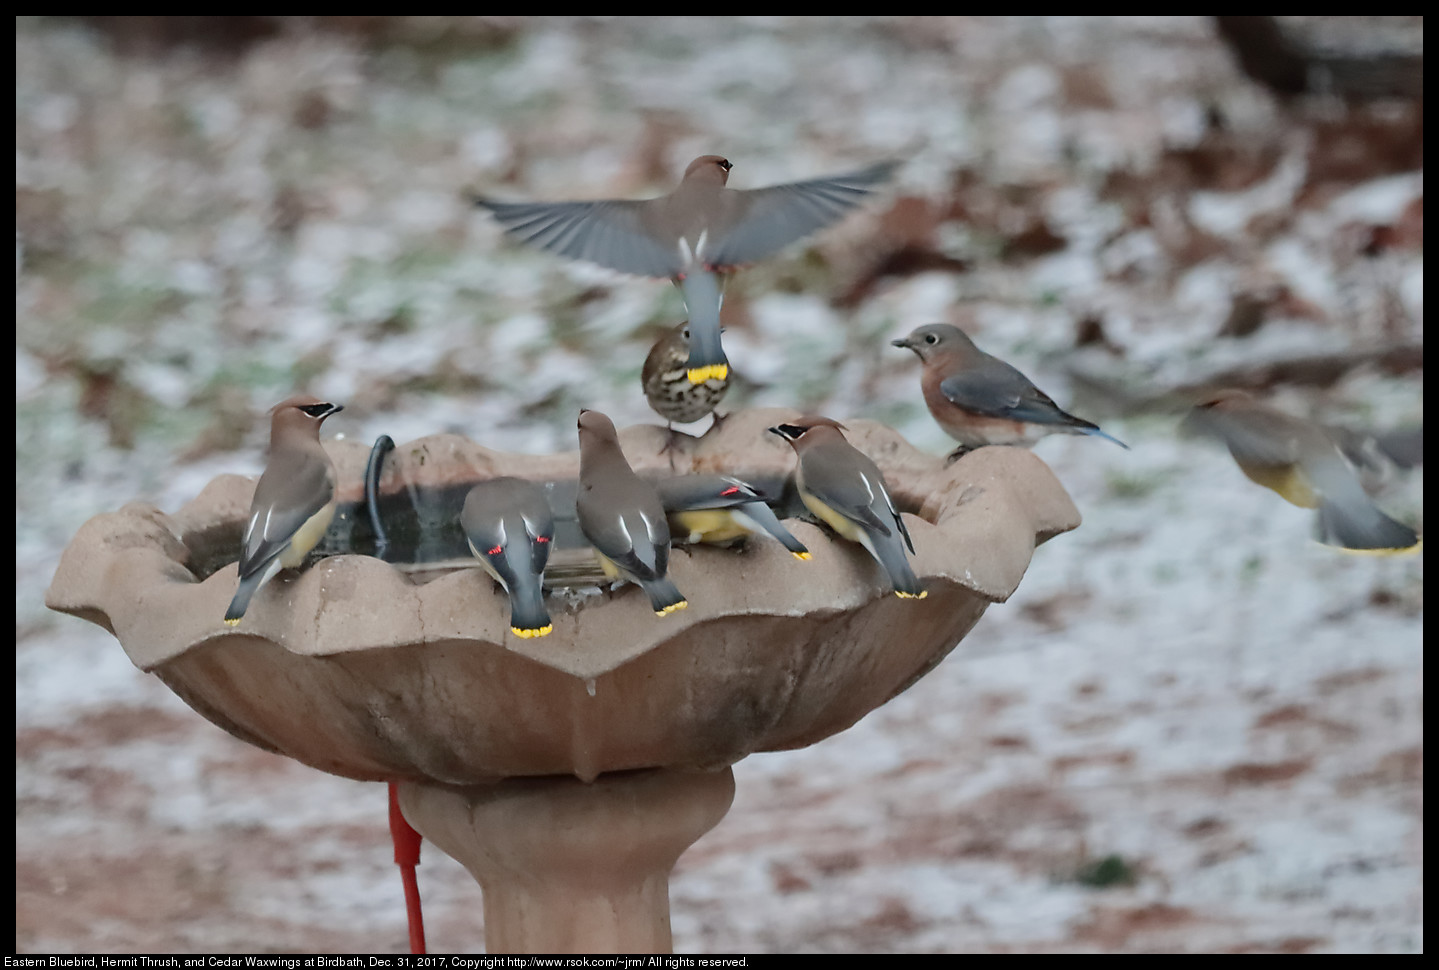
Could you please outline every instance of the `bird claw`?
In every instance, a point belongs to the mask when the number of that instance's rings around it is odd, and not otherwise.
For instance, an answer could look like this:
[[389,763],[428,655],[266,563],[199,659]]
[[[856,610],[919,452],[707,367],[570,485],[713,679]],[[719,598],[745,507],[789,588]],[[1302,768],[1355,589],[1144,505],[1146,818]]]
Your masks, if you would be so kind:
[[682,433],[674,430],[671,423],[667,428],[667,441],[659,450],[659,454],[668,456],[670,469],[672,473],[676,471],[676,463],[675,459],[679,449],[679,443]]

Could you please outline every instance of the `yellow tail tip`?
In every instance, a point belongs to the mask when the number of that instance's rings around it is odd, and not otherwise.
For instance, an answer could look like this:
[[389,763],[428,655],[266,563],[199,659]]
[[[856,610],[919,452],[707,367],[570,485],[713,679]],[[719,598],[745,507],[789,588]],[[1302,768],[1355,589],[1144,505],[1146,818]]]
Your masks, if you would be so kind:
[[1363,556],[1385,556],[1392,557],[1412,555],[1422,551],[1423,543],[1422,539],[1411,546],[1403,547],[1363,549],[1347,547],[1335,544],[1319,543],[1329,548],[1346,555]]
[[687,369],[687,377],[692,384],[702,384],[711,379],[726,380],[728,375],[728,367],[726,363]]
[[928,594],[927,591],[921,591],[920,593],[916,594],[896,590],[895,593],[898,597],[905,599],[915,599],[917,600],[926,598]]
[[794,557],[802,561],[807,561],[813,558],[811,553],[807,552],[792,552]]
[[655,611],[655,615],[662,617],[667,615],[673,612],[685,609],[688,605],[687,601],[682,600],[678,602],[665,607],[661,610]]
[[512,626],[511,630],[515,635],[525,639],[542,637],[551,633],[554,625],[550,624],[539,628],[526,629]]
[[224,624],[228,627],[237,627],[241,621],[240,617],[231,619],[229,618],[224,619]]

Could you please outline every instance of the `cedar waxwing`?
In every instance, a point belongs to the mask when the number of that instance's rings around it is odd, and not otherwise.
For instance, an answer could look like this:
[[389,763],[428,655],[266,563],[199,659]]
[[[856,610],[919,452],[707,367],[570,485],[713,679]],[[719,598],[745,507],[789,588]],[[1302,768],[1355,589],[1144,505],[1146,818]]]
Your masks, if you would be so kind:
[[461,515],[461,521],[470,549],[482,566],[507,592],[511,608],[511,632],[522,638],[542,637],[553,631],[553,625],[545,606],[542,581],[554,534],[553,515],[542,488],[533,482],[513,477],[500,477],[476,484],[467,494]]
[[693,325],[686,376],[694,384],[728,377],[728,363],[721,346],[719,317],[724,274],[743,264],[758,261],[839,219],[892,174],[899,163],[890,160],[852,173],[752,190],[732,190],[725,187],[732,164],[720,155],[704,155],[690,163],[679,186],[668,195],[648,200],[609,200],[548,203],[504,203],[477,196],[474,203],[493,212],[506,232],[564,257],[589,261],[621,272],[672,279],[681,289]]
[[334,466],[319,441],[319,429],[325,418],[344,408],[307,395],[296,395],[272,408],[270,456],[252,499],[239,566],[239,585],[224,618],[227,625],[234,626],[240,622],[254,593],[281,569],[298,567],[328,529],[336,510]]
[[1198,404],[1184,419],[1186,430],[1215,437],[1224,443],[1244,474],[1255,482],[1274,491],[1296,506],[1317,509],[1316,536],[1319,542],[1351,551],[1390,553],[1414,549],[1422,543],[1415,531],[1382,513],[1370,499],[1333,438],[1316,425],[1264,405],[1243,391],[1225,390]]
[[[663,335],[654,343],[645,360],[641,374],[641,383],[649,405],[670,424],[695,422],[712,412],[729,388],[729,377],[711,377],[700,383],[692,383],[687,377],[690,337],[688,320]],[[715,427],[721,421],[720,416],[715,413]]]
[[667,575],[670,535],[665,514],[655,487],[634,473],[621,451],[613,423],[601,412],[581,409],[579,417],[580,470],[576,509],[579,528],[597,551],[603,571],[612,579],[625,578],[641,586],[648,596],[655,614],[661,616],[686,607],[688,603]]
[[798,559],[807,560],[812,557],[805,546],[784,527],[761,495],[749,484],[730,476],[703,474],[676,476],[657,480],[656,485],[674,539],[679,542],[720,544],[763,531],[777,539]]
[[914,551],[910,536],[889,495],[881,472],[869,458],[849,444],[841,433],[844,426],[826,417],[807,416],[767,429],[789,441],[799,457],[794,480],[798,494],[807,508],[844,538],[862,544],[886,571],[897,595],[903,598],[925,598],[903,550]]
[[963,446],[957,453],[990,444],[1031,444],[1048,434],[1057,432],[1101,436],[1127,449],[1127,445],[1099,429],[1097,425],[1064,412],[1019,371],[1007,363],[978,349],[961,329],[945,324],[931,324],[914,329],[907,337],[892,341],[893,346],[912,349],[923,363],[921,386],[926,405],[939,425]]

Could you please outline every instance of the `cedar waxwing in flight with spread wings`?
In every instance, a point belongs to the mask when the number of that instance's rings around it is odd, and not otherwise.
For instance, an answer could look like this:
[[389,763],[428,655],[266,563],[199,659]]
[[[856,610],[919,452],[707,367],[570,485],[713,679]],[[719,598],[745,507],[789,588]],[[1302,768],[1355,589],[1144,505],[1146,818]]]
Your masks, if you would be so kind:
[[732,165],[719,155],[704,155],[690,163],[678,187],[667,195],[647,200],[607,200],[543,203],[507,203],[475,196],[474,203],[493,212],[500,225],[511,235],[564,257],[587,261],[626,273],[672,279],[681,289],[692,324],[686,376],[695,385],[728,377],[729,365],[721,347],[720,312],[724,275],[739,266],[761,260],[841,218],[890,177],[900,163],[890,160],[851,173],[751,190],[736,190],[725,187]]
[[1355,472],[1332,437],[1314,423],[1291,416],[1261,403],[1243,391],[1228,390],[1217,393],[1193,408],[1184,420],[1185,429],[1222,440],[1246,477],[1274,491],[1294,505],[1318,510],[1316,537],[1322,543],[1355,552],[1392,553],[1416,549],[1422,541],[1414,530],[1382,513],[1365,492]]

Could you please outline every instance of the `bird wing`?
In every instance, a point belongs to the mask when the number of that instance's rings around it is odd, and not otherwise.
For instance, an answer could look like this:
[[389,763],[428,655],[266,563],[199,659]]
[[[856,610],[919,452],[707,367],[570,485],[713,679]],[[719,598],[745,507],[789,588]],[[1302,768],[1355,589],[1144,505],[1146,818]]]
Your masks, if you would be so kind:
[[[1185,417],[1184,426],[1186,430],[1210,436],[1223,442],[1239,464],[1263,468],[1278,468],[1295,464],[1300,460],[1304,428],[1296,419],[1271,411],[1250,408],[1234,414],[1218,408],[1195,408]],[[1324,450],[1322,442],[1310,442],[1316,453]]]
[[886,508],[896,524],[898,530],[911,554],[915,552],[914,545],[900,513],[895,507],[882,481],[880,481],[878,490]]
[[518,510],[529,535],[539,538],[552,539],[555,531],[554,514],[540,486],[531,484],[528,492],[518,504]]
[[1095,428],[1094,424],[1064,412],[1049,396],[1039,389],[1021,372],[1002,360],[987,355],[975,365],[951,375],[940,382],[939,389],[945,398],[965,411],[986,417],[999,418],[1035,424],[1060,425]]
[[653,510],[632,503],[617,511],[611,508],[607,513],[603,505],[597,508],[588,494],[582,490],[577,500],[577,511],[583,533],[599,552],[625,571],[641,579],[653,579],[663,575],[667,567],[670,536],[663,509],[656,497]]
[[666,512],[726,508],[743,505],[763,499],[751,485],[738,479],[727,476],[702,474],[673,476],[659,479],[654,482],[662,504]]
[[491,211],[507,233],[538,247],[567,258],[587,261],[622,272],[645,276],[673,277],[683,269],[677,245],[671,246],[646,231],[640,219],[652,200],[611,200],[541,203],[506,203],[475,196],[475,204]]
[[242,578],[261,571],[284,550],[296,533],[334,497],[334,485],[328,463],[320,460],[303,461],[297,470],[273,466],[267,469],[258,483],[246,529],[239,572]]
[[839,452],[816,446],[802,457],[804,488],[820,501],[838,514],[887,536],[892,532],[890,525],[873,510],[877,500],[887,504],[889,500],[878,471],[865,468],[864,456],[857,453],[847,453],[852,450],[846,445],[846,452]]
[[732,266],[758,261],[840,219],[889,178],[899,163],[888,161],[852,173],[750,190],[727,190],[725,213],[711,225],[709,238],[702,253],[703,262],[716,266]]
[[609,558],[623,569],[640,579],[657,579],[665,573],[667,564],[668,540],[668,525],[664,524],[664,534],[662,540],[649,517],[641,509],[630,509],[620,516],[619,530],[624,536],[629,548],[613,552],[602,550]]

